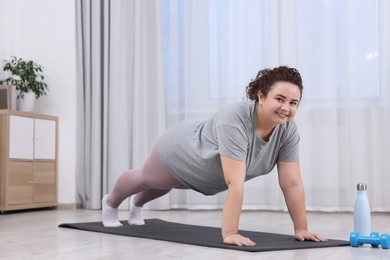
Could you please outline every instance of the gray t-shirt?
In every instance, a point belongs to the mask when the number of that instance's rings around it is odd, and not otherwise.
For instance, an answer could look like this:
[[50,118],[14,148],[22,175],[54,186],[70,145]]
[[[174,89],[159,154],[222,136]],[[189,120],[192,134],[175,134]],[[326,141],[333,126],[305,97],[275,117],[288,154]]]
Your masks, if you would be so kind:
[[246,181],[258,176],[267,174],[273,169],[277,161],[283,161],[290,162],[299,160],[299,135],[294,120],[276,126],[268,142],[266,142],[261,138],[256,130],[256,117],[257,101],[245,101],[228,105],[207,120],[185,120],[170,127],[160,139],[158,145],[158,152],[160,160],[171,173],[183,184],[206,195],[213,195],[227,189],[222,169],[220,154],[246,163]]

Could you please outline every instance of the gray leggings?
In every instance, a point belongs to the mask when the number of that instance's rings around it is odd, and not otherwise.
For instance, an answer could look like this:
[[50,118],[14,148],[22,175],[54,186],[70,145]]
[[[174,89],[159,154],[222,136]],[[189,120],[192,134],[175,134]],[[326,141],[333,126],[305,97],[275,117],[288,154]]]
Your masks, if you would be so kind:
[[179,182],[163,165],[158,157],[157,148],[157,143],[148,158],[146,160],[142,168],[138,169],[131,169],[121,174],[116,183],[110,195],[110,206],[117,207],[127,198],[135,194],[134,200],[134,204],[140,207],[152,200],[167,194],[172,188],[183,189],[189,189]]

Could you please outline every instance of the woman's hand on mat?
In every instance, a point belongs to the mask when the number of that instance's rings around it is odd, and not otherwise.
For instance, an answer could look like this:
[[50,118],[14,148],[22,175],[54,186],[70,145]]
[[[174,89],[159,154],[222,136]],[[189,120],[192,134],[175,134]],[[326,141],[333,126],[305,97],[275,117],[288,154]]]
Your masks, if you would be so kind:
[[306,240],[318,242],[324,242],[328,241],[327,239],[317,234],[313,234],[307,231],[296,231],[295,236],[296,240],[302,241]]
[[243,236],[242,236],[238,234],[232,234],[227,236],[224,239],[224,244],[227,244],[241,246],[254,246],[257,244],[248,238]]

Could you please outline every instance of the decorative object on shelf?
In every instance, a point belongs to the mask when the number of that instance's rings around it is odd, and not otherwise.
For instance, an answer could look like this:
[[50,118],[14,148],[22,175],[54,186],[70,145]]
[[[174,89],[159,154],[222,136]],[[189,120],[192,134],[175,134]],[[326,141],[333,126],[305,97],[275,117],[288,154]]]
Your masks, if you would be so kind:
[[5,79],[0,81],[0,84],[12,85],[16,87],[17,95],[17,100],[18,110],[25,111],[33,111],[34,105],[36,100],[37,100],[42,96],[47,94],[48,88],[47,84],[44,81],[43,66],[38,64],[31,60],[26,61],[21,58],[18,58],[12,55],[12,59],[8,61],[6,59],[3,69],[3,71],[11,73],[11,76]]
[[7,85],[0,85],[0,110],[16,110],[16,99],[15,92],[16,94],[15,87],[16,86]]

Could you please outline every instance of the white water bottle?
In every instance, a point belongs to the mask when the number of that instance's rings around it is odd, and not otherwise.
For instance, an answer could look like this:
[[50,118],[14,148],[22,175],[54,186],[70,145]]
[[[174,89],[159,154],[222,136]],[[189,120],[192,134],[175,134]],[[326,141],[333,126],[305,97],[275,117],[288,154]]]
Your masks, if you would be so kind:
[[367,185],[363,183],[359,183],[358,185],[357,183],[357,195],[354,208],[354,232],[358,232],[360,237],[361,236],[370,236],[371,230],[370,208],[368,198],[366,193],[367,189]]

